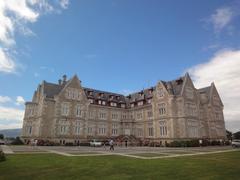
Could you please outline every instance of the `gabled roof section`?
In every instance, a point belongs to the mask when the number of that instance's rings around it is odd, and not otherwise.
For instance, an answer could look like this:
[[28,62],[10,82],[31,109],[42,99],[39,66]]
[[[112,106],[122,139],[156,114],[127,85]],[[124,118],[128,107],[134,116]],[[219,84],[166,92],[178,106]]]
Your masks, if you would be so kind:
[[64,87],[63,85],[59,85],[57,84],[51,83],[44,81],[43,82],[43,94],[45,94],[47,98],[54,98],[55,95],[58,95],[63,88]]
[[180,78],[170,81],[162,81],[163,84],[167,90],[169,94],[174,95],[180,95],[181,93],[181,91],[183,87],[184,77],[180,77]]

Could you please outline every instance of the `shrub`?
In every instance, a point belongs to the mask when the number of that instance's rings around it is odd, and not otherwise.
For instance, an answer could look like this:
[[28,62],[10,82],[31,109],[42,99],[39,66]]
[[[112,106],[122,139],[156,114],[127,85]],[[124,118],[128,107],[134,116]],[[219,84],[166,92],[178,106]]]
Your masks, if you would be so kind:
[[7,160],[6,159],[5,155],[0,149],[0,162]]
[[90,143],[88,142],[81,142],[80,141],[79,146],[90,146]]
[[24,144],[20,138],[18,137],[17,136],[15,140],[12,140],[14,141],[10,144],[15,145],[23,145]]
[[64,144],[66,145],[64,146],[74,146],[74,143],[70,142],[68,142]]
[[199,147],[199,141],[197,140],[191,140],[189,141],[174,141],[170,143],[167,143],[166,146],[169,147]]

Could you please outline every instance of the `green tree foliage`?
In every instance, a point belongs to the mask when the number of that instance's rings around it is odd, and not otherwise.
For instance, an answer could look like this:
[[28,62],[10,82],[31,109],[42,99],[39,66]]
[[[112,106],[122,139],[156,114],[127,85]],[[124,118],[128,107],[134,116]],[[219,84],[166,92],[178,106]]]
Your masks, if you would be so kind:
[[2,134],[0,134],[0,139],[4,139],[4,135]]
[[232,140],[233,133],[230,131],[226,130],[226,135],[228,140]]
[[237,132],[233,134],[234,139],[240,139],[240,131]]

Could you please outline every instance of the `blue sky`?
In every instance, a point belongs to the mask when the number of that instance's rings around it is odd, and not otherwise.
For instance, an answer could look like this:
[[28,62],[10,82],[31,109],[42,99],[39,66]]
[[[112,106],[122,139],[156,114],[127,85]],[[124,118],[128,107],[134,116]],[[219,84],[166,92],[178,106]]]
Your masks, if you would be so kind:
[[[195,1],[187,0],[183,1],[135,0],[86,0],[70,1],[66,0],[54,1],[37,0],[34,2],[30,0],[3,0],[0,4],[0,81],[1,85],[0,92],[0,128],[17,127],[21,124],[21,115],[24,109],[23,102],[31,100],[32,95],[38,84],[43,80],[55,82],[65,73],[69,78],[75,74],[82,80],[83,86],[121,93],[137,91],[147,87],[155,85],[158,80],[170,80],[178,77],[189,71],[197,87],[206,86],[214,81],[226,105],[225,110],[225,116],[226,122],[234,123],[238,122],[240,108],[237,102],[240,100],[240,96],[237,92],[240,88],[239,82],[233,83],[233,80],[239,80],[240,71],[238,67],[240,59],[240,21],[238,9],[240,9],[240,1],[226,1],[222,0],[202,1]],[[11,112],[18,111],[17,117],[6,116],[6,112]],[[6,25],[7,19],[12,22],[12,26]],[[230,90],[226,91],[225,86],[231,86]]]

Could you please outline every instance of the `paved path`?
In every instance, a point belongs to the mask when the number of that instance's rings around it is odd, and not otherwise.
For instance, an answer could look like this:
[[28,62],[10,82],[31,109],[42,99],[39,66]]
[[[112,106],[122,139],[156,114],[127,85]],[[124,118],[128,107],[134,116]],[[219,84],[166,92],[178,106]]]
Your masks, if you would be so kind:
[[1,149],[2,149],[3,153],[8,154],[12,154],[15,153],[11,150],[13,149],[11,149],[6,145],[0,145]]
[[213,154],[226,152],[239,151],[239,149],[230,149],[222,150],[207,152],[196,152],[188,154],[181,154],[163,153],[159,153],[159,155],[164,154],[167,156],[158,156],[158,154],[153,152],[149,152],[150,153],[153,153],[157,155],[153,157],[147,157],[141,156],[141,153],[148,153],[148,152],[143,152],[139,153],[139,152],[133,155],[134,154],[120,153],[116,152],[116,154],[114,151],[112,152],[94,151],[99,154],[71,154],[64,152],[62,152],[54,150],[48,150],[44,149],[49,152],[54,153],[61,155],[68,156],[83,156],[81,157],[88,156],[99,156],[112,155],[116,155],[128,157],[140,159],[158,159],[169,158],[178,157],[191,156],[200,155]]
[[143,159],[158,159],[178,157],[189,156],[201,155],[210,154],[220,153],[224,152],[239,151],[240,149],[233,149],[229,146],[212,147],[180,148],[168,148],[146,147],[131,147],[127,148],[119,147],[115,147],[115,151],[111,151],[107,148],[103,149],[104,148],[82,147],[78,147],[56,146],[36,146],[32,147],[28,146],[11,146],[1,145],[1,149],[2,149],[4,153],[8,154],[17,153],[15,154],[22,153],[26,154],[27,153],[31,154],[38,153],[52,153],[70,157],[81,156],[81,157],[88,156],[97,156],[116,155],[134,158]]

